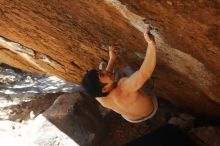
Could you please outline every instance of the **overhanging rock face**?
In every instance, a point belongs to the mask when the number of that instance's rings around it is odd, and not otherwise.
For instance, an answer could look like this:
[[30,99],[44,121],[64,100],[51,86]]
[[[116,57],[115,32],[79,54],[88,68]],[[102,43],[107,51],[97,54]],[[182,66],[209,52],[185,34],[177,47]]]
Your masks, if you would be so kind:
[[5,0],[0,2],[0,34],[2,37],[0,40],[1,45],[0,50],[0,62],[8,64],[20,68],[24,70],[58,76],[68,81],[75,83],[79,82],[82,76],[86,70],[95,67],[103,59],[107,59],[108,55],[105,48],[109,45],[115,45],[122,48],[122,57],[131,64],[137,67],[140,65],[147,45],[143,38],[142,32],[146,22],[152,24],[155,28],[152,33],[155,35],[158,47],[157,52],[158,61],[156,70],[154,75],[157,95],[165,98],[177,105],[195,112],[211,116],[219,117],[220,113],[220,68],[219,33],[220,35],[219,8],[220,4],[216,1],[209,2],[197,1],[199,2],[167,1],[158,2],[141,0],[137,2],[129,0],[124,1],[110,0],[99,1],[95,0],[85,1],[80,0],[66,1],[60,1],[56,0],[48,1],[33,1],[17,0],[11,1]]

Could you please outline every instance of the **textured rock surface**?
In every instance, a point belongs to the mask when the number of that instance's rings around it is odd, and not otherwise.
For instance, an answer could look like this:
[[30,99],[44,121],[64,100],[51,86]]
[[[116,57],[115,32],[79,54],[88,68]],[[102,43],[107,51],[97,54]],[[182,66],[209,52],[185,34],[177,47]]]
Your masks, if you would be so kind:
[[[107,59],[107,52],[104,48],[109,45],[116,45],[122,48],[122,57],[135,67],[140,65],[146,45],[142,36],[143,27],[145,22],[152,24],[155,28],[154,32],[158,45],[158,63],[155,76],[156,90],[157,95],[166,98],[176,105],[195,112],[211,116],[219,117],[220,113],[220,84],[220,76],[219,26],[219,1],[165,1],[141,0],[138,2],[130,0],[121,0],[121,2],[114,0],[96,1],[98,0],[84,1],[80,0],[68,1],[62,1],[54,0],[50,1],[0,0],[0,34],[3,38],[0,39],[0,61],[22,69],[34,72],[56,75],[71,82],[79,82],[82,75],[88,69],[97,66],[98,62],[103,58]],[[18,42],[12,44],[10,41]]]
[[[196,1],[153,1],[155,0],[146,1],[142,0],[137,3],[131,0],[126,1],[121,0],[123,4],[127,6],[127,8],[144,18],[146,22],[152,24],[158,28],[164,38],[165,42],[158,39],[158,66],[156,74],[158,78],[157,93],[163,97],[167,97],[174,103],[178,105],[183,105],[188,108],[193,109],[200,108],[195,106],[195,104],[205,107],[199,110],[208,113],[212,113],[217,114],[216,109],[219,111],[219,107],[217,104],[212,104],[211,100],[219,103],[220,92],[219,67],[219,58],[220,54],[219,47],[220,37],[219,39],[220,29],[219,17],[220,11],[219,1],[202,1],[204,0]],[[131,21],[134,18],[127,16]],[[211,106],[216,105],[215,108]]]

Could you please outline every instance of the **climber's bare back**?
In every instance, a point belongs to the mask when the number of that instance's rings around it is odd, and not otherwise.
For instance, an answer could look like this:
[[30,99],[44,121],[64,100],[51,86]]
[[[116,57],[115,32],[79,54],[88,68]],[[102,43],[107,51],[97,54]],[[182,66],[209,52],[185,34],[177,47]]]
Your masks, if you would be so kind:
[[127,78],[128,77],[123,77],[125,78],[121,78],[118,83],[116,88],[112,90],[108,96],[99,98],[95,98],[105,107],[111,109],[116,112],[126,117],[131,120],[138,120],[143,118],[147,116],[152,113],[154,109],[151,97],[148,96],[146,92],[141,89],[134,92],[125,91],[123,90],[123,86]]

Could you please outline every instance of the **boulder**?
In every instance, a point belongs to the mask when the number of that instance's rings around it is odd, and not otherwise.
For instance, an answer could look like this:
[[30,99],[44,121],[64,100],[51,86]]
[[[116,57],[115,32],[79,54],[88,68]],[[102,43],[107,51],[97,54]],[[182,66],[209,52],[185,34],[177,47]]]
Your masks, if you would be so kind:
[[54,146],[58,145],[67,146],[65,145],[99,146],[101,143],[101,141],[105,134],[104,122],[101,120],[101,116],[98,111],[95,104],[92,100],[86,99],[89,98],[78,93],[74,94],[66,94],[62,95],[57,98],[52,106],[42,114],[36,117],[34,121],[30,124],[29,122],[29,128],[31,133],[31,138],[33,142],[38,145]]

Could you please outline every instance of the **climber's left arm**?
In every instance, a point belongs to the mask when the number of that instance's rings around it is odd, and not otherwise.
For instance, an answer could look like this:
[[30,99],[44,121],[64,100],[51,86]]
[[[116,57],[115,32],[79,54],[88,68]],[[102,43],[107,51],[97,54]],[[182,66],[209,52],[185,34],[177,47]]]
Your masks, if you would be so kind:
[[116,62],[118,55],[118,50],[117,49],[113,47],[109,47],[109,59],[107,67],[106,66],[106,71],[110,73],[114,72],[113,71],[114,66]]

